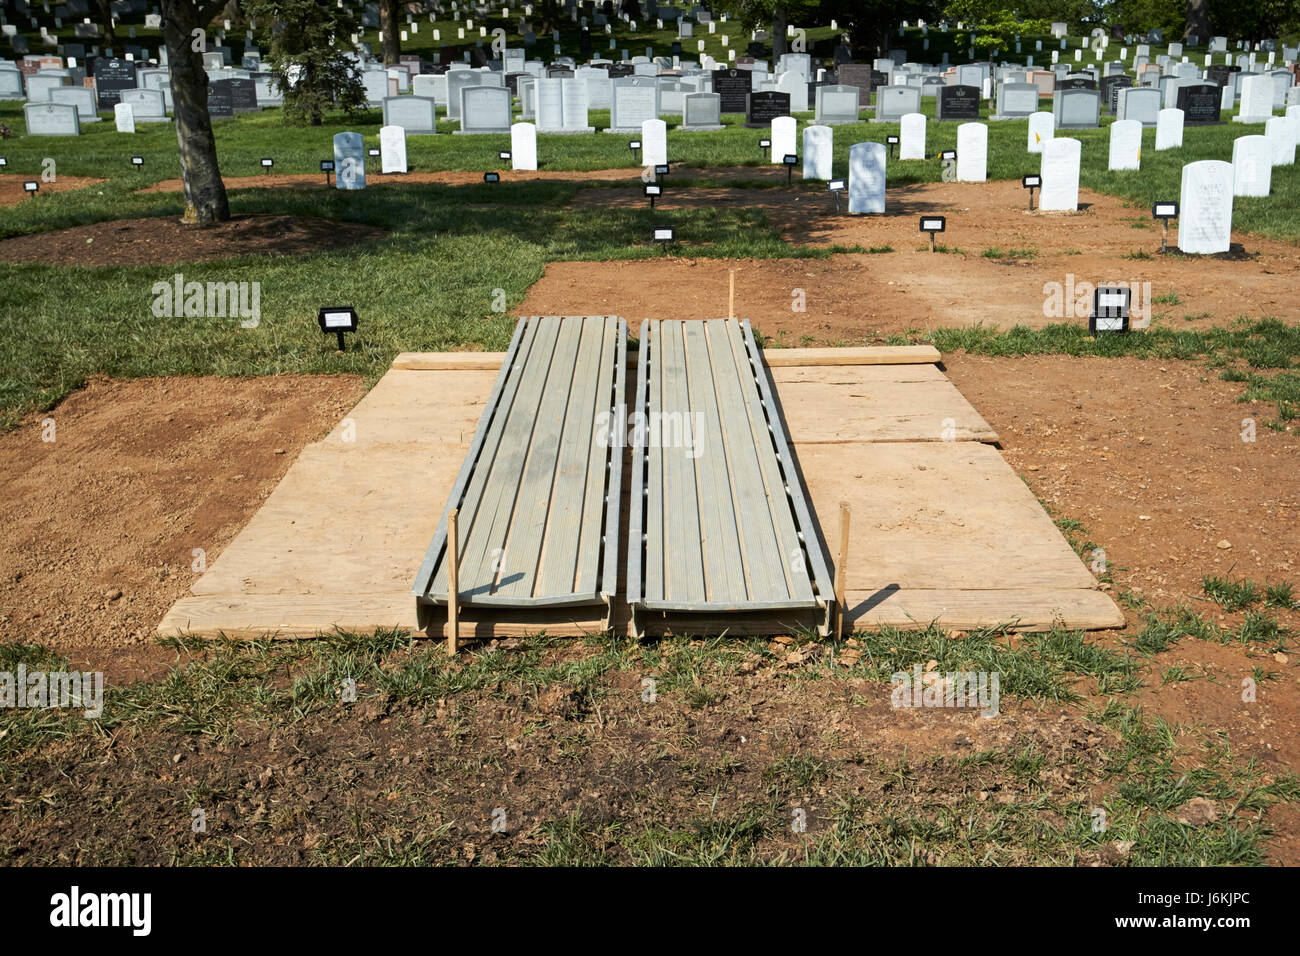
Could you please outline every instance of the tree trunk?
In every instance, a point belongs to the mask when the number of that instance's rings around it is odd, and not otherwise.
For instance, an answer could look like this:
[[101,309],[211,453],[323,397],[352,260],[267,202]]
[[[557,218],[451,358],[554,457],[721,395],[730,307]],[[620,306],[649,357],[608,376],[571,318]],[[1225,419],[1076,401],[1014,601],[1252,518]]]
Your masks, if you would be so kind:
[[207,225],[231,219],[225,187],[221,177],[208,107],[208,79],[202,63],[202,53],[194,48],[193,30],[204,28],[207,24],[193,0],[162,0],[162,11],[182,175],[186,199],[198,224]]
[[772,26],[773,60],[777,60],[788,51],[786,32],[787,24],[787,11],[783,5],[778,5],[773,9]]
[[111,8],[111,0],[97,0],[97,7],[99,11],[99,18],[106,47],[116,47],[116,39]]
[[382,34],[382,57],[386,66],[395,66],[399,64],[401,55],[400,40],[401,20],[398,0],[380,0],[380,27]]
[[1184,38],[1193,35],[1197,36],[1199,42],[1203,43],[1207,41],[1209,36],[1208,0],[1186,0],[1185,7],[1186,27],[1184,33]]

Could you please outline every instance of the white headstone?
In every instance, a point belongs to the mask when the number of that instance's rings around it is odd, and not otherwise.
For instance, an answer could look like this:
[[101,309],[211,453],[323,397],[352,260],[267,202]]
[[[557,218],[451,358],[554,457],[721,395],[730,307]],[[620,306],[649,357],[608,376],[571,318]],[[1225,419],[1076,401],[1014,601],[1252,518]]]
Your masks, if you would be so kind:
[[1261,197],[1268,196],[1271,188],[1271,175],[1273,154],[1271,145],[1266,137],[1261,135],[1237,137],[1234,142],[1232,158],[1234,195],[1248,197]]
[[957,182],[983,182],[987,180],[988,128],[984,123],[969,122],[959,125],[957,132]]
[[1300,120],[1288,117],[1271,117],[1266,124],[1265,135],[1272,147],[1272,162],[1274,166],[1294,166],[1297,144],[1297,134],[1300,130]]
[[830,181],[833,174],[833,130],[830,126],[812,125],[805,128],[803,135],[803,179]]
[[1078,206],[1078,190],[1081,155],[1081,141],[1070,138],[1054,138],[1044,144],[1040,169],[1042,183],[1039,208],[1044,211],[1076,211]]
[[365,188],[365,151],[362,134],[355,132],[340,132],[333,137],[336,187],[341,190],[359,190]]
[[1109,158],[1108,169],[1112,171],[1135,170],[1140,169],[1140,156],[1142,140],[1142,124],[1137,120],[1126,119],[1116,121],[1110,126],[1109,143]]
[[876,142],[854,144],[849,151],[849,203],[848,210],[850,214],[885,213],[886,170],[886,149],[884,145]]
[[772,118],[771,125],[771,159],[773,163],[782,164],[786,155],[797,153],[797,141],[796,136],[797,122],[793,117],[787,116]]
[[536,127],[530,123],[516,123],[511,126],[511,149],[512,169],[537,171],[537,150]]
[[1263,123],[1273,114],[1273,80],[1269,76],[1261,74],[1252,74],[1242,77],[1240,91],[1241,103],[1238,115],[1233,118],[1235,122],[1250,123]]
[[1215,254],[1229,251],[1232,219],[1234,172],[1232,164],[1223,161],[1207,160],[1184,165],[1182,173],[1177,240],[1179,250],[1189,254]]
[[1162,151],[1172,149],[1182,148],[1184,125],[1184,111],[1176,108],[1167,108],[1159,111],[1156,130],[1155,151]]
[[1027,148],[1029,153],[1041,153],[1046,143],[1054,137],[1054,116],[1052,112],[1041,111],[1030,114],[1028,121],[1028,139]]
[[384,174],[408,172],[407,165],[405,130],[400,126],[383,126],[379,133],[381,153],[381,172]]
[[134,114],[134,109],[130,104],[118,102],[114,108],[116,127],[117,131],[123,133],[136,133]]
[[648,119],[641,123],[642,161],[642,166],[652,166],[667,164],[666,131],[666,123],[659,119]]
[[919,113],[910,113],[903,116],[901,120],[899,160],[926,159],[926,115]]

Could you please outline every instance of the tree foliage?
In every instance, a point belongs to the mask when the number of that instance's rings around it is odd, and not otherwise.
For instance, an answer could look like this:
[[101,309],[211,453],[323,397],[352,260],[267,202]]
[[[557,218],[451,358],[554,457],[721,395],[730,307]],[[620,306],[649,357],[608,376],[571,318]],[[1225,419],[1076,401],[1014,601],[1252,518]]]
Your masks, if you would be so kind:
[[365,108],[366,98],[359,67],[350,54],[349,36],[359,30],[358,17],[350,7],[307,0],[245,0],[246,11],[257,23],[266,63],[283,91],[285,122],[296,125],[321,125],[326,110],[339,107],[351,116]]

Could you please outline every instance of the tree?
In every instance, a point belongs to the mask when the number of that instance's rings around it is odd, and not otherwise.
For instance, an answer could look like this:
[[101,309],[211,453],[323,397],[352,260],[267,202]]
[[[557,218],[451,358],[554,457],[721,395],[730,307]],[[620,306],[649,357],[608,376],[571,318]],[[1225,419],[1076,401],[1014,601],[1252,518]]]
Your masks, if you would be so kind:
[[400,7],[399,0],[380,0],[379,4],[382,55],[384,62],[387,66],[396,66],[400,61],[401,52],[400,43]]
[[1015,36],[1024,34],[1047,33],[1051,27],[1048,19],[1030,19],[1006,7],[998,0],[950,0],[944,12],[948,18],[960,20],[975,34],[974,45],[977,51],[987,53],[991,58],[994,50],[1006,51],[1013,46]]
[[308,0],[245,0],[245,7],[250,17],[256,20],[260,34],[269,33],[269,41],[262,44],[268,51],[265,62],[282,90],[285,121],[292,124],[322,125],[325,110],[337,106],[351,116],[365,108],[366,98],[358,67],[345,44],[358,27],[356,16],[350,8]]
[[96,0],[96,8],[99,14],[98,18],[106,45],[112,47],[116,45],[116,38],[114,26],[114,19],[111,0]]
[[821,4],[820,23],[836,18],[837,25],[849,35],[855,58],[859,60],[869,60],[876,56],[884,56],[893,43],[897,28],[904,19],[913,22],[920,19],[933,23],[942,15],[943,5],[939,0],[830,0]]
[[185,197],[187,201],[187,218],[203,226],[230,219],[230,212],[226,191],[220,173],[208,105],[208,80],[202,58],[206,43],[206,28],[225,0],[162,0],[161,10],[174,108],[174,116]]

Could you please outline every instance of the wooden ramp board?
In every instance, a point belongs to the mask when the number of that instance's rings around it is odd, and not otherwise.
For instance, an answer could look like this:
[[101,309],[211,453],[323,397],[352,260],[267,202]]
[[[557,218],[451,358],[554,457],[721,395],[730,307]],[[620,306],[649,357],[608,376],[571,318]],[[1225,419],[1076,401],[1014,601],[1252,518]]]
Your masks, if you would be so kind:
[[[329,435],[305,449],[267,501],[158,625],[162,634],[303,636],[382,627],[418,628],[410,586],[438,521],[437,504],[448,498],[501,368],[504,353],[421,353],[402,357]],[[1022,631],[1052,626],[1093,629],[1123,626],[1123,614],[1096,585],[1022,481],[991,447],[960,438],[954,443],[933,442],[929,411],[918,417],[910,404],[918,392],[902,387],[881,392],[890,402],[865,418],[854,441],[802,443],[800,431],[791,425],[812,516],[834,540],[840,499],[854,509],[847,597],[850,618],[859,626],[919,627],[933,620],[952,629],[1014,623]],[[945,381],[932,349],[893,352],[871,349],[772,349],[763,356],[788,421],[796,414],[791,382],[837,382],[845,397],[872,379],[845,376],[883,364],[904,383]],[[568,620],[544,623],[500,620],[460,624],[462,636],[489,638],[538,633],[576,637],[602,630],[607,616],[603,607],[568,607]],[[727,633],[773,633],[771,618],[754,625],[731,616]],[[619,635],[628,631],[627,605],[616,599],[612,630]],[[444,622],[433,621],[424,629],[432,636],[445,636]],[[907,441],[898,441],[898,422],[915,425]],[[626,524],[630,505],[619,512]]]
[[786,439],[748,323],[721,319],[704,321],[648,320],[641,325],[636,400],[629,417],[634,431],[626,587],[634,632],[698,625],[716,633],[730,619],[768,622],[774,631],[803,624],[827,632],[833,599],[829,576]]
[[521,615],[562,622],[568,613],[554,614],[556,608],[603,604],[607,622],[617,581],[619,503],[621,498],[622,442],[609,440],[623,409],[627,337],[625,321],[615,316],[547,316],[521,319],[412,588],[420,625],[430,624],[446,613],[448,601],[448,515],[454,507],[459,513],[457,552],[459,559],[457,599],[467,623],[482,619],[520,620]]

